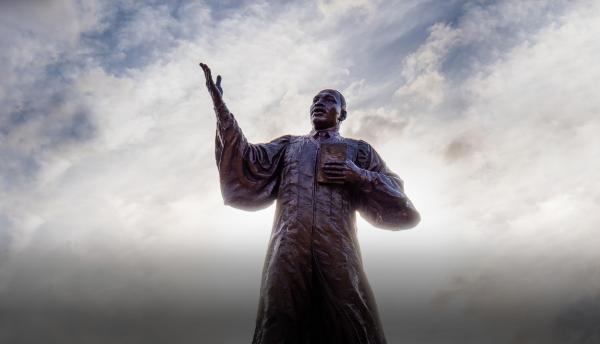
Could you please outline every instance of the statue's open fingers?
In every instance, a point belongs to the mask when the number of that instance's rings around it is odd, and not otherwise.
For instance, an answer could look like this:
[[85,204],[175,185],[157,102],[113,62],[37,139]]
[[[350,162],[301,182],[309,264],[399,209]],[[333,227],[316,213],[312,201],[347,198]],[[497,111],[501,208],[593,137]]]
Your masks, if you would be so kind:
[[343,170],[347,168],[346,164],[345,162],[333,161],[329,161],[324,163],[324,168],[329,169]]
[[207,65],[203,63],[199,63],[199,64],[203,71],[205,75],[206,78],[207,75],[207,71],[208,67]]
[[328,174],[327,179],[327,180],[332,181],[340,181],[345,182],[346,180],[346,179],[345,175],[339,176],[329,176]]
[[210,68],[207,67],[205,72],[207,84],[214,85],[214,81],[213,81],[211,72]]
[[333,177],[340,177],[344,176],[344,172],[342,171],[324,171],[325,174],[328,178]]
[[222,96],[223,93],[223,90],[221,86],[222,77],[219,75],[217,75],[216,83],[216,87]]
[[202,68],[204,72],[207,85],[214,84],[213,80],[212,79],[211,71],[210,69],[206,64],[200,63],[200,65]]
[[325,165],[322,169],[325,174],[329,176],[339,176],[344,174],[345,172],[345,168],[338,166]]

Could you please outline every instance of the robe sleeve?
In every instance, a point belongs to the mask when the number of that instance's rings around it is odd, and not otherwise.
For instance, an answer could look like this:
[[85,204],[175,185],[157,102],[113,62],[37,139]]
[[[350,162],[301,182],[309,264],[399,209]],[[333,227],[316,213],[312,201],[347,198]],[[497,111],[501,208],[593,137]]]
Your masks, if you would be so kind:
[[363,141],[359,141],[357,158],[358,166],[362,168],[362,181],[357,184],[356,188],[358,203],[358,210],[362,217],[376,227],[393,230],[407,229],[416,226],[420,221],[420,215],[404,192],[403,183],[399,176],[387,168],[387,166],[377,152],[367,143]]
[[228,110],[224,103],[214,109],[217,115],[217,124],[215,150],[217,167],[219,172],[221,192],[226,205],[245,210],[257,210],[269,206],[275,199],[277,195],[283,155],[291,137],[289,135],[278,138],[268,143],[262,144],[252,144],[248,142],[237,123],[233,115]]

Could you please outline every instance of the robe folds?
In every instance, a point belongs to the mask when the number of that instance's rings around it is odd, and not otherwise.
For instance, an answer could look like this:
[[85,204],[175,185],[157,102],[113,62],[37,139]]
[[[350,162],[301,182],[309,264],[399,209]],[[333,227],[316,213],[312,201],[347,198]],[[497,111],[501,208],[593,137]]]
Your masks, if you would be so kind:
[[419,222],[419,214],[404,193],[402,180],[387,168],[384,162],[367,142],[341,137],[335,130],[324,142],[342,142],[347,144],[347,157],[364,170],[364,181],[357,184],[321,184],[316,181],[316,166],[321,142],[312,134],[300,136],[285,135],[265,144],[252,144],[247,141],[235,119],[224,105],[217,108],[216,157],[222,194],[225,204],[244,210],[256,210],[264,208],[276,202],[275,216],[264,264],[253,344],[343,344],[382,344],[386,342],[373,294],[364,271],[356,232],[355,215],[357,211],[374,226],[392,230],[410,228]]

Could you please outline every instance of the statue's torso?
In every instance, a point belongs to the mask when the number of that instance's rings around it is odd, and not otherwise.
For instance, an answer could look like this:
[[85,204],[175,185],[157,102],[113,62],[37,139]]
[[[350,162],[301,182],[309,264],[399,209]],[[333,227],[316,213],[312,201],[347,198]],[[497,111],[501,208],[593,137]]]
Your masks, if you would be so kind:
[[281,226],[288,222],[299,222],[308,227],[325,227],[331,230],[344,231],[354,231],[355,205],[352,188],[347,184],[317,183],[317,162],[321,143],[345,143],[347,147],[347,157],[355,162],[357,154],[357,141],[339,136],[335,136],[320,142],[309,136],[298,136],[291,141],[287,148],[283,158],[277,200],[277,211],[282,218]]

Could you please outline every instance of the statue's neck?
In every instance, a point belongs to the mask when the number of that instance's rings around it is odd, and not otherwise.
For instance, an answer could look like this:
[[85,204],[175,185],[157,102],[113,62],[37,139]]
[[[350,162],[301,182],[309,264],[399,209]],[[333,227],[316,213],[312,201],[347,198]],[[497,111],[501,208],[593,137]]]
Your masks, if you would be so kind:
[[311,132],[326,131],[335,132],[339,132],[339,126],[340,128],[339,122],[333,126],[326,128],[316,128],[313,124],[313,128]]

